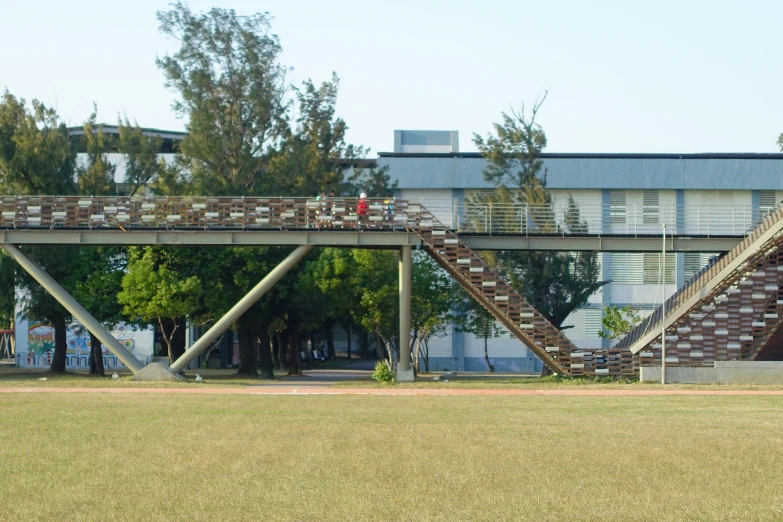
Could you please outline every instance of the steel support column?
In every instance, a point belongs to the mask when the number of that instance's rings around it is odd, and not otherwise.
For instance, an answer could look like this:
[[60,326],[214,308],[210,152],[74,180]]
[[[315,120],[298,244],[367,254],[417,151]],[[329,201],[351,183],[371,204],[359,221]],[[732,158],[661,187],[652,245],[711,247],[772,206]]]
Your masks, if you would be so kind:
[[216,339],[237,320],[268,291],[295,265],[312,249],[312,245],[304,245],[297,248],[276,267],[219,320],[182,355],[171,365],[170,370],[174,373],[178,373],[185,369],[190,362],[197,357]]
[[411,367],[411,351],[410,342],[411,320],[411,297],[412,275],[411,246],[403,246],[400,251],[399,272],[399,296],[400,300],[399,305],[400,328],[399,333],[399,353],[400,357],[397,369],[397,382],[410,382],[414,380],[413,371]]
[[112,334],[84,308],[61,286],[39,266],[14,245],[6,243],[1,245],[5,251],[67,310],[89,331],[94,335],[134,374],[142,368],[142,364],[114,338]]

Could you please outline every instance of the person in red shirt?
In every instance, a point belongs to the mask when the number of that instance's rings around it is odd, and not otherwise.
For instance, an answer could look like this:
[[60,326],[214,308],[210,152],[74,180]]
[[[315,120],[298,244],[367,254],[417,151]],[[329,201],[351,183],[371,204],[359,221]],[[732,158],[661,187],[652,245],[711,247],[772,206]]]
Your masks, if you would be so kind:
[[357,205],[357,211],[358,221],[357,225],[360,229],[362,222],[366,222],[368,210],[369,206],[366,200],[366,193],[361,193],[360,198]]

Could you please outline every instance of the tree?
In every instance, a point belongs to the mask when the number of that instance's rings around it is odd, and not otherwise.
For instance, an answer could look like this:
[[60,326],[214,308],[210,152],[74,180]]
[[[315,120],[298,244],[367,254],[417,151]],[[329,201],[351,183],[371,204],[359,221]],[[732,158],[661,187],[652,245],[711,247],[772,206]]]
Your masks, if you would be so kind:
[[[537,233],[552,234],[563,233],[551,213],[552,199],[546,188],[546,171],[541,155],[547,143],[545,132],[536,119],[541,106],[546,98],[546,94],[535,103],[529,117],[525,115],[524,104],[519,112],[512,110],[511,115],[502,112],[502,123],[494,123],[495,135],[490,134],[486,139],[474,134],[474,142],[486,161],[483,177],[498,189],[493,193],[468,202],[478,206],[492,202],[499,203],[504,213],[499,218],[518,224],[520,232],[531,228]],[[607,282],[600,280],[600,270],[595,252],[538,252],[502,251],[495,254],[488,260],[522,296],[544,315],[558,329],[571,313],[586,304],[589,296]],[[571,196],[567,205],[565,225],[570,233],[584,233],[587,225],[580,219],[578,206]],[[493,212],[489,215],[493,221],[498,219]],[[471,219],[477,219],[477,213],[473,212]]]
[[62,195],[73,194],[75,190],[75,175],[76,150],[70,141],[68,130],[55,111],[37,100],[33,100],[31,110],[28,110],[24,99],[18,99],[6,91],[0,102],[0,189],[4,194],[25,195]]
[[[354,316],[359,314],[359,300],[354,283],[357,273],[357,263],[349,249],[325,248],[320,251],[317,257],[307,264],[307,272],[314,283],[322,293],[325,306],[327,337],[327,345],[329,345],[332,325],[338,323],[342,325],[348,338],[348,357],[351,357],[351,328],[354,323]],[[334,353],[329,353],[330,358]]]
[[496,136],[488,135],[486,139],[474,132],[473,141],[487,162],[484,172],[485,180],[497,187],[502,186],[516,188],[523,191],[538,184],[546,186],[546,172],[540,156],[547,144],[546,134],[541,126],[536,120],[537,114],[549,93],[545,93],[543,97],[535,102],[529,118],[525,114],[524,104],[520,111],[511,110],[511,114],[502,113],[502,123],[493,123]]
[[365,193],[369,198],[384,197],[394,193],[398,185],[398,181],[391,182],[391,178],[389,174],[389,165],[381,167],[376,167],[364,168],[358,167],[354,168],[350,177],[350,183],[355,194]]
[[499,338],[505,331],[497,322],[493,315],[474,299],[461,289],[460,296],[457,306],[455,307],[456,313],[454,320],[458,331],[470,333],[484,341],[484,354],[486,365],[490,372],[496,371],[488,355],[488,338]]
[[637,324],[641,323],[641,317],[638,310],[633,308],[629,305],[619,310],[615,305],[609,305],[604,310],[604,315],[602,319],[603,330],[597,332],[598,336],[611,341],[623,338],[631,332]]
[[[29,109],[23,99],[18,99],[6,91],[0,101],[0,193],[19,195],[66,195],[75,193],[76,149],[70,139],[68,129],[54,110],[34,99]],[[23,270],[15,270],[16,277],[12,286],[19,288],[24,296],[21,303],[25,315],[30,318],[49,320],[55,329],[54,353],[50,370],[54,372],[64,372],[66,367],[66,325],[71,315],[32,278]],[[72,247],[28,247],[23,250],[56,280],[61,281],[67,276],[77,250]]]
[[446,329],[452,320],[452,311],[456,301],[450,278],[434,261],[430,256],[418,250],[413,256],[412,277],[411,322],[412,335],[411,346],[415,367],[418,373],[420,359],[424,361],[425,371],[429,371],[429,341],[434,337],[440,337],[446,334]]
[[348,128],[344,120],[335,116],[335,109],[339,87],[339,78],[334,72],[330,81],[324,82],[318,87],[310,80],[303,82],[302,87],[296,90],[298,109],[294,129],[286,131],[280,150],[270,162],[270,175],[275,186],[269,188],[281,193],[292,195],[310,195],[322,190],[334,189],[343,192],[349,187],[343,186],[346,175],[353,167],[356,160],[366,153],[365,148],[346,143],[345,136]]
[[16,303],[15,296],[15,285],[16,269],[15,262],[4,253],[4,251],[0,250],[0,329],[13,329],[15,325],[15,307]]
[[111,137],[104,132],[103,125],[97,124],[97,105],[83,127],[84,132],[83,137],[84,148],[87,153],[87,163],[77,169],[79,190],[82,195],[94,196],[107,195],[115,193],[115,178],[116,166],[108,161],[108,153],[111,148]]
[[[83,247],[78,250],[68,274],[63,282],[64,288],[97,320],[110,329],[122,321],[123,308],[117,298],[127,266],[127,258],[125,250],[120,247]],[[89,373],[104,377],[104,370],[102,344],[93,332],[89,332],[91,348],[89,363]]]
[[127,272],[122,279],[122,291],[117,295],[117,299],[123,306],[123,313],[131,318],[136,323],[149,325],[157,324],[168,349],[169,360],[173,364],[172,339],[181,324],[176,319],[192,314],[198,309],[201,292],[201,281],[197,276],[185,274],[171,269],[158,257],[153,249],[131,249]]
[[398,276],[399,278],[398,257],[394,252],[378,250],[366,250],[358,249],[350,251],[356,264],[356,272],[352,279],[359,305],[354,314],[354,320],[369,332],[375,336],[378,360],[384,358],[384,346],[391,361],[396,344],[399,306]]
[[172,4],[171,10],[157,12],[160,32],[181,42],[179,51],[155,60],[166,77],[166,86],[176,92],[178,99],[172,106],[179,116],[188,119],[188,133],[180,144],[181,160],[194,184],[195,193],[215,195],[225,194],[238,195],[252,194],[261,188],[262,178],[268,164],[267,149],[281,138],[288,103],[286,97],[285,69],[278,61],[282,50],[277,36],[270,32],[270,16],[263,12],[248,16],[237,16],[233,10],[215,8],[204,14],[195,14],[181,1]]
[[[127,117],[124,120],[120,119],[118,123],[119,137],[117,145],[118,152],[124,154],[126,167],[124,183],[130,186],[129,196],[135,195],[138,191],[154,182],[164,174],[178,174],[178,168],[170,172],[165,160],[158,156],[163,142],[160,136],[146,136],[137,123],[131,124]],[[169,186],[175,184],[170,182]]]

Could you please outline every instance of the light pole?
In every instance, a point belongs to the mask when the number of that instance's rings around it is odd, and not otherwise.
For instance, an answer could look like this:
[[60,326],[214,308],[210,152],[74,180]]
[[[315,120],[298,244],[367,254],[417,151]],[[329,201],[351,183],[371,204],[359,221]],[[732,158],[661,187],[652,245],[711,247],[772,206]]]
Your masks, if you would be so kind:
[[661,384],[666,384],[666,338],[666,313],[665,274],[666,260],[665,256],[666,252],[666,225],[663,223],[663,235],[662,258],[661,268],[662,272],[661,278],[662,282],[662,304],[661,337]]

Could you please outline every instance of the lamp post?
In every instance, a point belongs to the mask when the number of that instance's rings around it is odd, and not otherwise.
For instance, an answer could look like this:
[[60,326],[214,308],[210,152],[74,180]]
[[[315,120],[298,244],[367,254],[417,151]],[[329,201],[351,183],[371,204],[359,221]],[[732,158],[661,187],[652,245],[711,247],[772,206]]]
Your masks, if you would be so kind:
[[666,338],[666,309],[665,278],[666,274],[665,270],[666,264],[666,260],[665,256],[666,252],[666,225],[663,223],[663,235],[662,258],[661,268],[662,272],[661,278],[662,282],[662,304],[661,337],[661,384],[666,384]]

